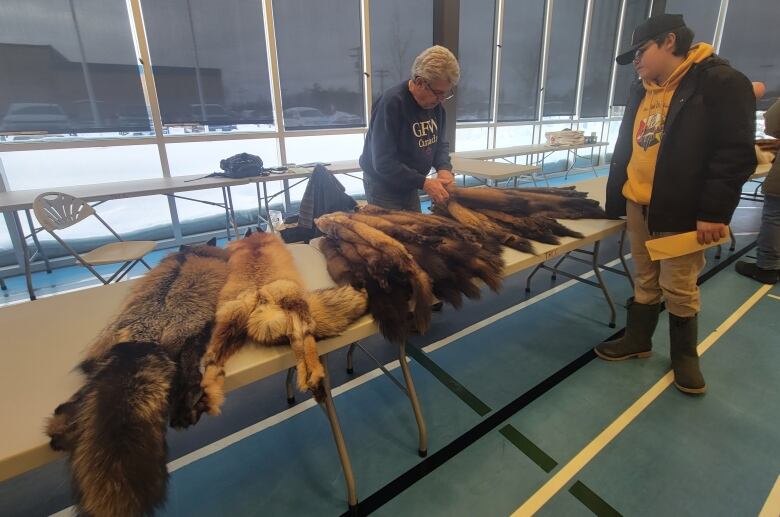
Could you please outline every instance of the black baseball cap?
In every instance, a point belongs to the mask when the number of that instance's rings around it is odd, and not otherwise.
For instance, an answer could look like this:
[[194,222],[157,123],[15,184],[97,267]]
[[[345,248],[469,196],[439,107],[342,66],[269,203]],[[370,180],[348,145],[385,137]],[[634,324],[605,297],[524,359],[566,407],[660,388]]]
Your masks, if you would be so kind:
[[616,62],[621,65],[626,65],[633,61],[636,50],[649,41],[663,34],[671,32],[681,28],[686,27],[682,14],[660,14],[649,18],[636,27],[632,35],[631,43],[631,47],[621,52],[616,58]]

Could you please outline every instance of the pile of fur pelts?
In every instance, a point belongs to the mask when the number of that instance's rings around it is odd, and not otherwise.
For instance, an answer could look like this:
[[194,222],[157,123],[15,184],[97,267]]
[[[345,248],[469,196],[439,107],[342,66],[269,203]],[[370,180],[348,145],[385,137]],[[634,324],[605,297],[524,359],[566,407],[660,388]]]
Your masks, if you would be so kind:
[[223,400],[224,363],[249,339],[264,345],[288,344],[297,357],[297,379],[300,389],[311,389],[318,398],[324,372],[316,350],[315,338],[338,335],[366,311],[366,292],[347,286],[307,292],[288,249],[275,234],[253,233],[220,249],[212,243],[184,248],[168,256],[138,282],[115,319],[107,325],[90,348],[80,368],[86,378],[83,387],[68,401],[57,408],[46,429],[54,449],[68,452],[75,500],[81,513],[97,517],[149,515],[164,502],[167,488],[166,427],[187,427],[196,423],[203,412],[218,413]]
[[515,189],[469,188],[453,190],[446,205],[434,205],[434,215],[400,211],[389,211],[369,204],[356,213],[328,214],[317,219],[316,225],[326,237],[320,241],[320,248],[326,257],[330,275],[337,283],[367,290],[369,310],[386,338],[393,342],[402,342],[412,332],[426,332],[430,322],[432,305],[436,298],[459,309],[464,299],[480,297],[479,279],[494,291],[500,288],[503,268],[502,245],[533,254],[532,240],[557,245],[560,236],[583,237],[554,219],[606,218],[597,201],[587,199],[586,194],[572,189],[540,188]]

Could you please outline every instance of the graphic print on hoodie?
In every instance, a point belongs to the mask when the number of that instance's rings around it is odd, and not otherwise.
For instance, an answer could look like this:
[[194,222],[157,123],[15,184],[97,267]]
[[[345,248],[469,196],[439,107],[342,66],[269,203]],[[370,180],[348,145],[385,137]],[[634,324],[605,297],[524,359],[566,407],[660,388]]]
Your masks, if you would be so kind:
[[692,47],[685,60],[674,71],[664,83],[660,84],[643,80],[643,85],[646,91],[645,95],[639,106],[634,122],[633,133],[634,137],[631,157],[627,169],[628,179],[623,188],[623,196],[639,205],[649,205],[659,148],[665,129],[666,117],[674,94],[682,79],[695,64],[699,63],[714,53],[714,47],[705,43],[699,43]]

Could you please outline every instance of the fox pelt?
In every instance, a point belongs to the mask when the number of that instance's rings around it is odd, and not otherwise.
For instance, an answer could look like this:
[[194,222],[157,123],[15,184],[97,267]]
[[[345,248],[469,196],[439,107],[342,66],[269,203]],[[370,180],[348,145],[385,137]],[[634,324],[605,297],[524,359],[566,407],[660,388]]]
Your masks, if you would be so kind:
[[415,331],[423,332],[427,329],[431,315],[431,304],[435,297],[456,307],[462,306],[462,297],[475,298],[480,297],[480,288],[473,282],[479,278],[493,290],[500,289],[502,262],[499,245],[491,243],[486,246],[479,238],[478,234],[448,219],[437,216],[401,211],[391,211],[369,205],[354,214],[338,213],[320,217],[315,223],[326,236],[319,244],[326,257],[329,272],[336,283],[367,289],[369,310],[379,325],[383,335],[392,342],[401,342],[407,338],[410,330],[409,314],[411,309]]
[[166,257],[154,268],[139,280],[114,320],[107,325],[89,349],[80,367],[85,377],[84,385],[70,400],[57,407],[47,426],[52,448],[68,452],[75,499],[80,512],[98,517],[147,515],[164,503],[168,476],[166,468],[166,431],[169,423],[175,427],[186,427],[196,422],[201,410],[195,406],[200,397],[200,360],[210,335],[218,294],[227,277],[227,251],[214,246],[215,240],[206,245],[186,247]]
[[224,398],[224,366],[228,359],[250,339],[265,345],[289,344],[296,356],[297,384],[302,391],[311,390],[317,399],[322,399],[321,382],[325,374],[317,351],[315,339],[338,335],[366,311],[366,292],[346,286],[307,292],[302,279],[294,264],[293,257],[281,239],[275,234],[250,231],[245,238],[227,244],[230,252],[228,279],[219,294],[214,329],[202,361],[203,379],[203,405],[210,414],[219,414]]

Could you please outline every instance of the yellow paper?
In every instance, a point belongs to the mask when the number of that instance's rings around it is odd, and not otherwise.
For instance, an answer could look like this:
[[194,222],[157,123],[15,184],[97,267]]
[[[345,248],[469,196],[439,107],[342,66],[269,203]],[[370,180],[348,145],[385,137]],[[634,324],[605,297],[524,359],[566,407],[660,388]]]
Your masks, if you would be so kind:
[[709,244],[699,244],[697,237],[697,232],[693,231],[645,241],[651,260],[655,261],[682,256],[722,244],[730,242],[730,229],[725,237]]

